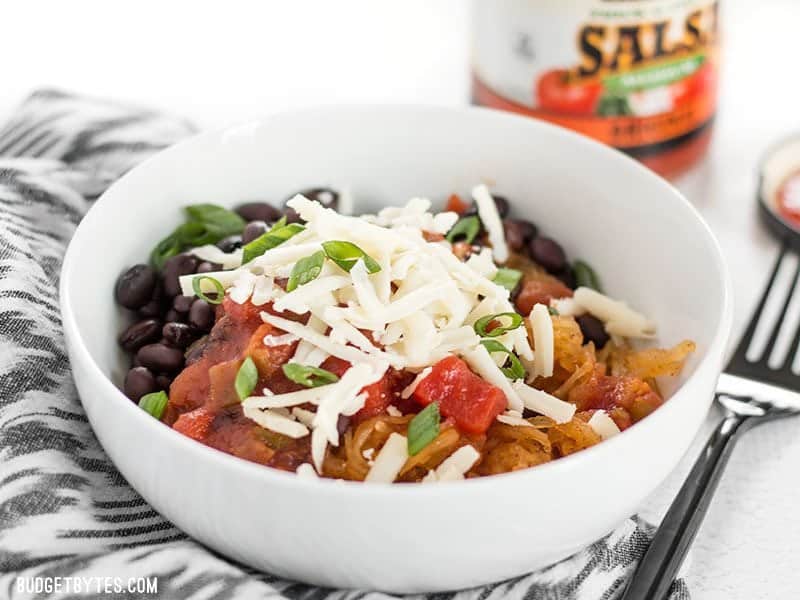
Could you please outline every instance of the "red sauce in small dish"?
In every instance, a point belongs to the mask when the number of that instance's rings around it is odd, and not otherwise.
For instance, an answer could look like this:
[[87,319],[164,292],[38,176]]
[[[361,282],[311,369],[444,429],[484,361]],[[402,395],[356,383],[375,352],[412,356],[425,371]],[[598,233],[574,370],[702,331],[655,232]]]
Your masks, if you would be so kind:
[[777,191],[776,198],[776,205],[778,214],[784,219],[790,223],[793,227],[800,228],[800,168],[788,175]]

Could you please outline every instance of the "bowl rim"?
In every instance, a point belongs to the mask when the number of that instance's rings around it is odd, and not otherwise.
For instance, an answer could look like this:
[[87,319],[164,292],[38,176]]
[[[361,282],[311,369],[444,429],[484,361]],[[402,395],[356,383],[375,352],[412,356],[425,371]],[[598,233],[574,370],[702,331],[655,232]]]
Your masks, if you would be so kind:
[[[319,493],[383,496],[387,494],[445,494],[500,485],[517,485],[536,477],[542,478],[581,467],[583,463],[596,462],[602,464],[626,445],[636,444],[635,438],[644,438],[662,419],[658,416],[678,409],[676,400],[704,372],[710,369],[718,376],[720,369],[713,364],[716,355],[722,357],[726,349],[733,321],[732,280],[718,240],[695,206],[671,184],[628,155],[568,129],[542,121],[482,107],[391,103],[348,103],[344,104],[314,106],[279,112],[225,127],[200,132],[162,150],[140,163],[117,180],[98,198],[80,222],[69,243],[62,265],[59,287],[61,315],[72,361],[72,351],[77,352],[76,359],[86,367],[94,380],[103,386],[102,395],[111,395],[120,406],[118,418],[139,419],[143,427],[152,427],[152,435],[166,436],[163,441],[174,449],[196,453],[198,459],[211,461],[244,477],[260,478],[267,485],[289,486],[299,491],[313,490]],[[711,340],[692,373],[654,413],[619,435],[576,453],[527,469],[484,477],[427,485],[397,485],[393,483],[365,483],[320,477],[315,479],[300,477],[293,473],[248,461],[207,446],[183,435],[153,418],[126,397],[97,364],[87,348],[77,323],[70,299],[69,289],[76,266],[76,249],[92,216],[121,181],[172,154],[179,154],[194,145],[215,138],[222,140],[227,136],[266,126],[273,120],[311,115],[334,117],[346,111],[396,112],[444,113],[459,114],[464,118],[502,121],[563,137],[576,146],[606,153],[621,165],[622,169],[633,169],[663,188],[664,196],[670,196],[675,210],[683,211],[701,227],[721,281],[720,316]],[[702,425],[702,419],[695,427],[695,435]]]

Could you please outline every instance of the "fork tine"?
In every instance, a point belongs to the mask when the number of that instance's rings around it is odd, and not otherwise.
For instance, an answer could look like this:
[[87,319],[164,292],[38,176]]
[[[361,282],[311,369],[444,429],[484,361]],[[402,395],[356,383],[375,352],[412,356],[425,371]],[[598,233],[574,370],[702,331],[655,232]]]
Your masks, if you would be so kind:
[[[786,295],[784,303],[771,331],[767,342],[762,354],[761,361],[765,363],[769,361],[771,354],[773,353],[775,344],[778,338],[783,325],[786,314],[792,299],[800,277],[800,259],[799,259],[791,284]],[[788,359],[788,352],[782,362],[777,365],[777,368],[782,367]]]
[[781,365],[780,370],[785,372],[788,375],[793,375],[792,368],[798,351],[797,348],[800,343],[800,321],[796,327],[792,340],[788,348],[784,363]]
[[764,291],[758,303],[731,359],[731,363],[737,362],[742,364],[747,362],[746,357],[747,351],[751,343],[759,321],[780,267],[788,249],[785,239],[781,246],[781,250]]

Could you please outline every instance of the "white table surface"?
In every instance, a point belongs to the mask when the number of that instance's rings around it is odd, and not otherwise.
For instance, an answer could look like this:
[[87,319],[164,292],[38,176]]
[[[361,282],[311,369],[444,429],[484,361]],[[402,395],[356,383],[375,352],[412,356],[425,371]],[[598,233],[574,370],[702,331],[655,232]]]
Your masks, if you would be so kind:
[[[190,116],[202,127],[215,127],[288,108],[325,103],[360,101],[420,102],[449,105],[464,104],[468,98],[468,3],[464,0],[357,0],[231,1],[224,3],[140,1],[134,5],[88,0],[60,3],[33,0],[4,7],[6,25],[0,44],[5,56],[0,114],[7,113],[31,89],[45,85],[142,102]],[[775,256],[775,244],[757,222],[754,201],[757,161],[770,142],[800,128],[800,90],[794,58],[800,4],[795,0],[722,0],[726,48],[721,110],[711,152],[705,163],[676,183],[708,220],[717,235],[732,268],[736,303],[736,334],[743,325]],[[771,424],[748,434],[735,452],[685,569],[694,598],[708,600],[788,599],[798,597],[800,582],[800,488],[797,475],[800,464],[800,420]],[[682,464],[642,511],[655,520],[673,496],[704,440],[702,434]]]

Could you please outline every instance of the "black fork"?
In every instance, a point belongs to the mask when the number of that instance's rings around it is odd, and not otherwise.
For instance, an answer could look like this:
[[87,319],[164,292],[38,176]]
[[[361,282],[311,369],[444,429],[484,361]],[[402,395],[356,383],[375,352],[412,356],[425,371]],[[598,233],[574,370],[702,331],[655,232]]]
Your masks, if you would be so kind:
[[791,250],[784,244],[764,292],[725,371],[721,376],[715,397],[726,414],[712,434],[660,525],[647,551],[641,560],[621,600],[661,600],[667,597],[669,589],[702,522],[725,466],[736,443],[744,433],[754,426],[774,419],[800,414],[800,377],[791,371],[800,338],[800,324],[794,331],[791,344],[781,363],[773,368],[768,364],[780,334],[786,325],[786,316],[800,277],[800,257],[777,317],[771,327],[764,350],[755,360],[748,360],[747,354],[776,282],[781,265]]

